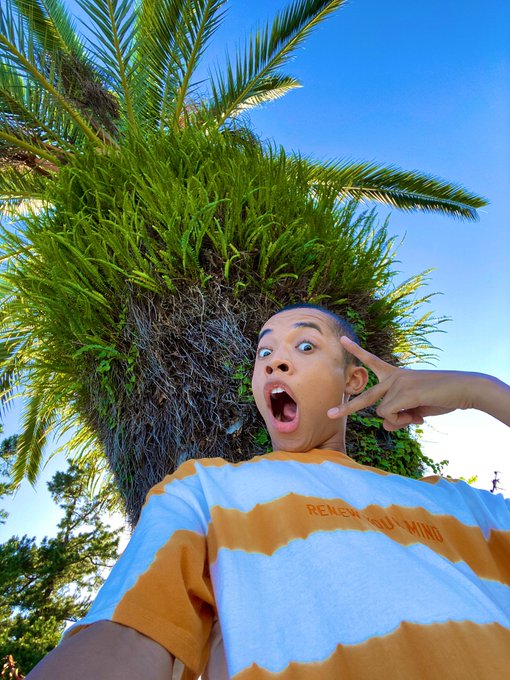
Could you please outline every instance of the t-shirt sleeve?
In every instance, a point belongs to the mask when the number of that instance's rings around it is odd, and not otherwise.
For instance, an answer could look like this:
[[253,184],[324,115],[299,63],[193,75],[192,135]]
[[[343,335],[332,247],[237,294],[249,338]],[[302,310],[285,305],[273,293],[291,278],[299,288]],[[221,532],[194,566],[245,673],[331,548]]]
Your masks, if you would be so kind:
[[182,465],[175,476],[168,477],[150,492],[131,540],[99,592],[87,616],[67,631],[66,638],[84,627],[100,620],[108,620],[131,627],[160,644],[195,673],[200,673],[206,660],[208,643],[214,612],[214,598],[208,568],[206,536],[208,523],[207,513],[194,475],[182,475]]

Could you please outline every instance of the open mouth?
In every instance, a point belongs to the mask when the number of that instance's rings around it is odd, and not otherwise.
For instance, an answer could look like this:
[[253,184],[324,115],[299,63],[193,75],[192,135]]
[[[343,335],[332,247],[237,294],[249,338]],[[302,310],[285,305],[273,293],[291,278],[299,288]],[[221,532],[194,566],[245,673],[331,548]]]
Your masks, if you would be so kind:
[[272,413],[275,420],[285,423],[289,423],[295,420],[297,412],[297,404],[289,394],[282,387],[275,387],[270,394],[270,404]]

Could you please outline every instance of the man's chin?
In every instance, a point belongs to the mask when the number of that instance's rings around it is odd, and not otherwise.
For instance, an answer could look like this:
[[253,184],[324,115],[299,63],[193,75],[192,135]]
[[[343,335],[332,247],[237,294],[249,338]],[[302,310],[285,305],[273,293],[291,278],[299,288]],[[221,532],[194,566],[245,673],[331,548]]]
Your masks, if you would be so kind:
[[281,450],[291,452],[305,452],[315,449],[329,449],[341,451],[345,450],[342,433],[337,431],[326,431],[321,428],[317,432],[314,428],[311,432],[306,426],[306,422],[294,423],[283,423],[272,417],[265,422],[271,439],[273,450]]
[[289,432],[280,430],[280,428],[276,429],[268,425],[268,429],[272,444],[273,450],[279,450],[298,453],[301,452],[305,452],[317,447],[319,443],[315,446],[313,438],[303,436],[303,433],[297,431],[297,428]]

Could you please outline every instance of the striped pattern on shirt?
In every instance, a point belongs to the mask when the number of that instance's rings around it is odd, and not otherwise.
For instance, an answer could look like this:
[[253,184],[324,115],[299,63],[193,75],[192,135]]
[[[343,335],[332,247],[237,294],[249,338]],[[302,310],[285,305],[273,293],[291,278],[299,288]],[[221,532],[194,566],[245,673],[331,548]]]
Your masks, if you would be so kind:
[[233,465],[219,458],[189,461],[151,490],[129,545],[99,593],[87,617],[69,632],[104,618],[133,627],[165,647],[187,667],[186,677],[196,678],[207,664],[209,632],[215,615],[220,621],[229,676],[238,680],[345,678],[349,680],[435,680],[439,677],[463,680],[510,676],[510,502],[497,495],[436,477],[414,480],[357,464],[341,452],[315,449],[305,453],[275,452]]

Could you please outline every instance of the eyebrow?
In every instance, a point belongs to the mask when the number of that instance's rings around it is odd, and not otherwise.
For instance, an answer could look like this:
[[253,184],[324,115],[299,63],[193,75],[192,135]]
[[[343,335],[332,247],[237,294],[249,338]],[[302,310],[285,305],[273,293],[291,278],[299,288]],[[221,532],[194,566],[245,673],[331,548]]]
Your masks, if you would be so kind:
[[[320,333],[323,334],[322,330],[321,330],[320,326],[312,322],[298,322],[293,324],[293,328],[307,327],[312,328],[316,330]],[[260,341],[264,336],[272,331],[272,329],[268,328],[260,332],[258,340]]]

